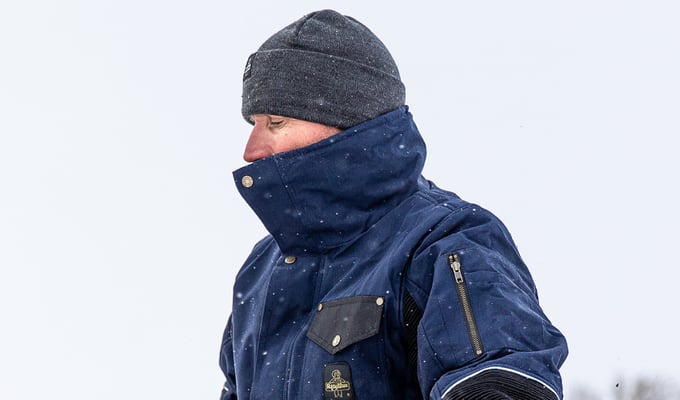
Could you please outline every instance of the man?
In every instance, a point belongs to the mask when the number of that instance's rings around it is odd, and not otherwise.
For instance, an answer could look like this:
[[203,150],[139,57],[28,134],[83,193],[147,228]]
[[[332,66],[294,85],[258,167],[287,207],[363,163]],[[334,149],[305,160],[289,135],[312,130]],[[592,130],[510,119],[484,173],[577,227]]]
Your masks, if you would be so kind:
[[257,244],[236,277],[232,312],[224,335],[220,363],[226,377],[221,399],[558,399],[563,396],[559,369],[567,354],[566,340],[543,313],[529,272],[504,225],[489,212],[439,188],[421,176],[426,148],[405,103],[405,89],[394,61],[382,42],[360,22],[327,9],[307,15],[270,37],[247,61],[243,79],[242,115],[254,126],[243,157],[249,164],[233,173],[239,191],[271,234]]

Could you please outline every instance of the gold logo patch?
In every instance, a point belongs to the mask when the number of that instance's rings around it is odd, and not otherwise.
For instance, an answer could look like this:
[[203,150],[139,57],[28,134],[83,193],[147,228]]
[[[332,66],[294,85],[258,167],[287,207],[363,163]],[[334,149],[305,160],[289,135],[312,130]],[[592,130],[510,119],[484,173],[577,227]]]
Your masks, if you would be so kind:
[[324,365],[324,400],[338,400],[340,399],[349,400],[354,398],[353,388],[350,368],[348,364],[344,362],[328,364]]
[[340,370],[336,369],[332,371],[332,377],[325,385],[325,391],[329,392],[333,392],[334,398],[343,398],[343,391],[349,391],[351,387],[350,383],[342,378]]

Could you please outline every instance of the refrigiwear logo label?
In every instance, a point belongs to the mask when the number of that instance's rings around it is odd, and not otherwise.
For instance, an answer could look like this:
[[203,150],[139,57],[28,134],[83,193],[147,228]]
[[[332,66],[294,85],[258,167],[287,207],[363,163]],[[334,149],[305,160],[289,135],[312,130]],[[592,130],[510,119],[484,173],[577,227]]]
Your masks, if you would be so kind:
[[340,363],[326,364],[324,367],[324,399],[327,400],[350,399],[354,399],[354,395],[350,368],[347,363],[342,362]]
[[256,53],[252,53],[249,57],[246,64],[243,75],[243,81],[244,81],[250,77],[252,72],[252,64],[255,54]]

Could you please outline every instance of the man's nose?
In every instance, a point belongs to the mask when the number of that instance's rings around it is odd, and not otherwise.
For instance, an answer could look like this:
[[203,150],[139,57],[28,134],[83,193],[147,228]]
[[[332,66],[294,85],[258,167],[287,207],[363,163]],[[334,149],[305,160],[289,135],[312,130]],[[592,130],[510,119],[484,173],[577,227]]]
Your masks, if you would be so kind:
[[266,128],[257,122],[253,127],[244,152],[243,159],[247,162],[253,162],[265,157],[267,157],[273,154],[273,149],[267,137]]

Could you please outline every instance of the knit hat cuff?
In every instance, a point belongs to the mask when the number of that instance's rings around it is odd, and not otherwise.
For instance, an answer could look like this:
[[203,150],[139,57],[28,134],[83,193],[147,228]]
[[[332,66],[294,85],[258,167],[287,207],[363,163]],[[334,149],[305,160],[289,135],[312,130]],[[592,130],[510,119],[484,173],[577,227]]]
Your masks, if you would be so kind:
[[252,123],[249,117],[256,114],[270,114],[290,117],[345,129],[400,107],[405,104],[405,88],[396,70],[392,75],[367,65],[343,58],[323,53],[294,49],[261,50],[253,54],[249,60],[244,77],[244,96],[242,104],[242,115],[248,122]]

